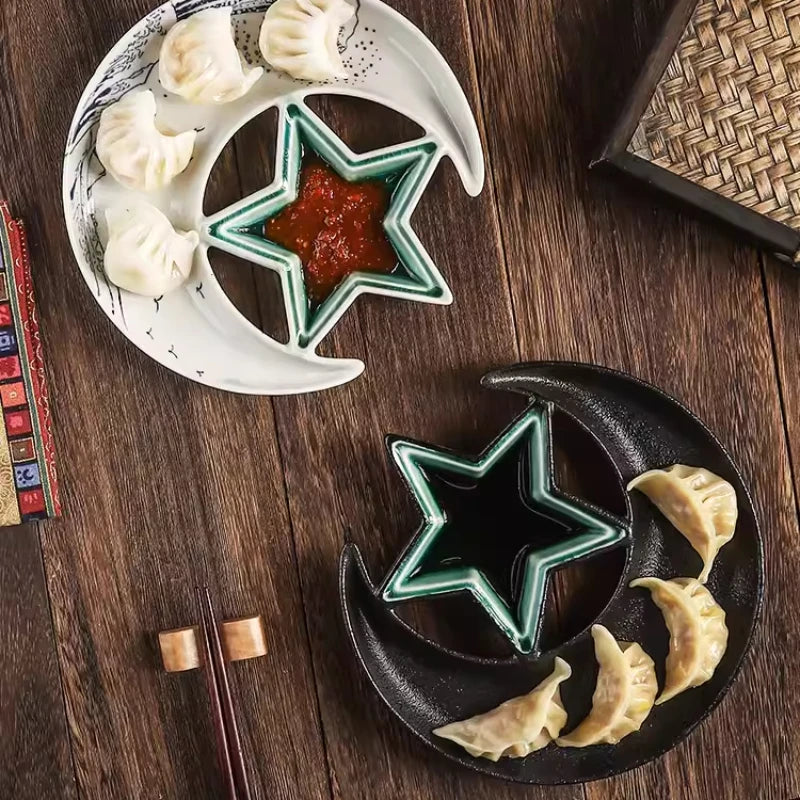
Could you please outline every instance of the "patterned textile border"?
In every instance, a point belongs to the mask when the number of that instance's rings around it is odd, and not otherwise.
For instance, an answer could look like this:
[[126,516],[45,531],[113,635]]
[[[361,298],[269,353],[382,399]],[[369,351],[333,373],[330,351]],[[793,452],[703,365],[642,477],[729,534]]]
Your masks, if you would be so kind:
[[0,201],[0,411],[3,421],[3,432],[0,436],[0,526],[60,515],[55,453],[41,343],[34,299],[29,254],[23,224],[12,217],[6,203]]

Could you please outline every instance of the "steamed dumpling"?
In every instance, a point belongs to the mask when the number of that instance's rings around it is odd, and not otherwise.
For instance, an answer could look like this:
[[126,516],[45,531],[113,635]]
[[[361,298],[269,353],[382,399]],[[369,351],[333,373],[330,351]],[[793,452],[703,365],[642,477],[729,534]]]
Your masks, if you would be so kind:
[[638,643],[618,643],[607,629],[600,625],[593,625],[592,632],[599,671],[596,687],[593,695],[591,712],[569,735],[557,739],[556,743],[562,747],[584,747],[603,743],[616,744],[624,737],[639,730],[653,707],[658,687],[653,661]]
[[651,470],[633,480],[627,487],[629,491],[637,489],[645,494],[680,533],[684,535],[702,558],[703,566],[699,579],[702,584],[706,582],[718,552],[733,537],[738,515],[737,499],[734,488],[726,481],[708,470],[681,465],[675,465],[667,469]]
[[338,48],[338,39],[341,28],[355,13],[355,9],[344,0],[277,0],[268,8],[261,30],[259,44],[264,58],[271,66],[286,72],[295,78],[311,81],[323,81],[347,76]]
[[560,697],[560,684],[571,676],[571,668],[562,658],[556,658],[553,673],[528,694],[509,700],[493,710],[466,720],[452,723],[433,731],[434,735],[451,740],[462,747],[472,756],[485,758],[495,762],[502,757],[521,758],[548,745],[559,733],[566,723],[567,715]]
[[119,183],[128,188],[148,192],[163,188],[186,169],[191,159],[197,134],[194,130],[174,135],[162,133],[156,125],[156,100],[151,90],[143,90],[130,93],[117,102],[107,107],[101,115],[96,146],[98,158],[106,169]]
[[175,24],[166,35],[160,52],[159,75],[162,85],[169,91],[179,95],[190,102],[200,104],[220,104],[234,101],[247,93],[264,72],[261,67],[249,68],[236,46],[232,32],[230,8],[212,8],[197,13]]
[[661,704],[690,688],[696,687],[711,679],[727,648],[728,636],[724,610],[718,605],[709,591],[698,580],[690,578],[677,578],[667,581],[651,577],[632,581],[631,587],[641,587],[651,591],[653,600],[661,610],[670,633],[670,646],[666,664],[665,687],[655,704]]
[[179,287],[188,277],[191,271],[194,252],[200,240],[196,232],[185,233],[176,231],[165,215],[153,206],[143,202],[128,207],[113,208],[105,212],[109,230],[109,240],[105,251],[104,264],[107,277],[114,284],[131,292],[150,297],[158,297]]

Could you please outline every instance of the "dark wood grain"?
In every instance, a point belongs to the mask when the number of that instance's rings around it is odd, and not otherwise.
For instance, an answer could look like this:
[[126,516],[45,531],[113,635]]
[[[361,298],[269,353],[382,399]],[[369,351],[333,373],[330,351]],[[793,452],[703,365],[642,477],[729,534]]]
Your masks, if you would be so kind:
[[[763,621],[743,675],[720,708],[689,740],[658,762],[612,781],[586,786],[587,798],[791,797],[799,792],[793,760],[799,712],[787,697],[780,673],[790,665],[799,641],[790,575],[799,569],[797,527],[759,267],[755,251],[735,246],[721,234],[632,193],[629,187],[609,184],[586,173],[586,163],[610,126],[666,10],[661,2],[625,4],[612,0],[487,4],[470,0],[489,140],[523,358],[562,357],[590,360],[628,370],[667,389],[703,416],[736,456],[752,488],[767,541],[768,592]],[[511,85],[528,87],[529,103],[503,102]]]
[[[30,224],[35,275],[50,365],[66,515],[64,523],[44,530],[44,554],[80,796],[95,798],[207,798],[220,796],[211,723],[199,675],[168,676],[161,673],[153,636],[158,630],[198,622],[194,586],[206,582],[213,588],[222,617],[262,612],[270,630],[269,658],[232,667],[230,676],[241,705],[240,723],[256,798],[330,797],[304,623],[270,401],[229,396],[180,381],[135,351],[105,320],[74,269],[60,210],[60,161],[68,123],[83,86],[103,54],[151,5],[146,2],[10,2],[2,5],[2,38],[9,47],[3,70],[3,96],[9,123],[0,134],[8,197]],[[42,25],[47,18],[61,20],[59,26]],[[29,65],[32,52],[37,53],[36,70]]]
[[44,576],[38,532],[34,525],[0,531],[0,797],[22,800],[39,800],[44,797],[60,800],[71,800],[76,797],[70,748]]
[[[792,484],[780,486],[786,505],[798,514],[798,497],[800,493],[800,379],[797,366],[800,362],[800,340],[797,322],[800,311],[800,273],[769,257],[764,257],[764,277],[770,315],[771,333],[774,342],[785,429],[789,447]],[[797,648],[800,637],[800,610],[792,597],[797,565],[796,555],[799,545],[796,539],[791,549],[794,558],[786,558],[779,548],[775,554],[776,568],[781,572],[776,594],[773,588],[771,599],[776,606],[784,652],[791,652]],[[788,735],[784,738],[785,760],[790,797],[800,797],[800,737]],[[792,659],[779,662],[775,679],[785,691],[784,702],[792,719],[800,718],[800,697],[788,689],[794,682],[794,671]]]
[[[60,217],[60,163],[68,122],[83,86],[106,51],[153,3],[143,0],[5,0],[0,7],[0,187],[29,224],[44,335],[49,358],[66,510],[65,522],[43,527],[43,550],[33,532],[0,535],[0,797],[218,798],[212,727],[199,674],[165,676],[159,671],[154,632],[198,621],[193,587],[208,582],[223,616],[263,613],[271,644],[267,658],[230,667],[255,798],[531,798],[625,800],[753,797],[783,800],[800,794],[800,705],[793,692],[800,626],[792,579],[800,569],[800,542],[786,436],[800,460],[796,324],[800,300],[797,276],[767,265],[765,274],[787,417],[785,428],[758,257],[721,234],[586,171],[586,165],[606,135],[666,13],[667,0],[451,1],[446,7],[423,0],[393,0],[393,5],[424,29],[454,67],[485,131],[490,181],[479,200],[468,199],[449,163],[439,170],[414,223],[450,282],[457,300],[450,309],[362,297],[324,344],[324,353],[365,358],[368,372],[352,385],[318,395],[271,400],[224,395],[180,380],[146,359],[109,325],[79,278]],[[382,438],[391,431],[476,453],[503,427],[520,402],[477,387],[481,373],[521,358],[579,358],[628,369],[676,394],[707,420],[737,457],[752,488],[767,540],[768,590],[763,623],[741,679],[709,722],[668,757],[628,775],[583,787],[540,789],[505,785],[457,769],[413,740],[370,691],[347,648],[338,611],[335,568],[344,540],[358,542],[379,579],[417,524],[417,513],[387,461]],[[208,200],[217,207],[259,187],[272,168],[270,122],[258,121],[244,131],[220,159]],[[414,131],[395,115],[336,99],[315,106],[357,150],[398,141]],[[222,257],[215,265],[228,292],[248,317],[271,331],[283,329],[276,294],[265,273]],[[554,636],[576,622],[571,610],[580,576],[558,582]],[[68,722],[67,741],[41,566],[43,556]],[[22,610],[8,601],[7,588],[31,598]],[[21,634],[31,641],[31,652],[10,648]]]

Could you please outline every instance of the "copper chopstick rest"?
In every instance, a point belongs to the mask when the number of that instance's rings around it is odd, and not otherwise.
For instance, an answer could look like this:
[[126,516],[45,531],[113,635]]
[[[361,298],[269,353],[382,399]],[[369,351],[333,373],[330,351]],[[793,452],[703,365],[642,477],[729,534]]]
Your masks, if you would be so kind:
[[[219,625],[220,636],[225,659],[229,662],[242,661],[265,656],[267,652],[266,634],[263,619],[260,615],[222,621]],[[169,673],[183,672],[200,668],[202,648],[199,625],[163,631],[158,634],[160,650],[165,671]]]
[[225,659],[230,662],[247,660],[264,656],[267,651],[266,635],[262,616],[240,618],[224,621],[220,625],[220,635]]
[[159,632],[158,636],[164,670],[169,673],[182,672],[196,669],[200,667],[201,663],[199,647],[199,629],[195,626]]

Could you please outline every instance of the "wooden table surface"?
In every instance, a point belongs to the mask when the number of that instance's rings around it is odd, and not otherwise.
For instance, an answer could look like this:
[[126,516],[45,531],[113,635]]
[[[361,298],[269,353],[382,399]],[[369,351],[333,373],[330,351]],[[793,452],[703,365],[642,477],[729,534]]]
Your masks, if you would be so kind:
[[[60,168],[67,128],[80,93],[104,53],[156,0],[3,0],[0,4],[0,191],[29,225],[55,418],[65,515],[62,521],[0,532],[0,798],[145,800],[220,797],[209,718],[198,676],[167,676],[159,672],[153,632],[195,620],[193,586],[207,580],[225,617],[261,611],[269,627],[270,656],[231,670],[257,798],[416,798],[641,800],[655,798],[786,800],[800,795],[800,694],[797,689],[800,618],[797,460],[800,456],[800,276],[727,235],[622,183],[587,171],[588,162],[610,127],[666,15],[668,0],[390,0],[425,31],[452,64],[478,117],[487,155],[488,182],[480,199],[467,198],[450,164],[439,171],[415,222],[453,288],[457,301],[450,309],[362,297],[325,344],[328,353],[366,358],[367,372],[349,386],[312,396],[274,399],[231,396],[179,379],[137,351],[106,320],[79,276],[62,222]],[[360,544],[374,573],[385,570],[417,524],[417,512],[386,460],[381,439],[387,430],[475,452],[501,429],[516,406],[512,399],[478,388],[479,376],[492,367],[539,358],[580,359],[623,369],[661,386],[701,415],[732,451],[752,489],[766,540],[767,588],[763,618],[742,674],[720,707],[688,740],[654,763],[608,781],[557,789],[510,786],[459,769],[422,746],[389,714],[365,683],[344,638],[337,605],[337,558],[346,535]],[[262,185],[271,167],[270,120],[247,128],[221,160],[208,203],[220,205]],[[412,127],[380,110],[338,101],[316,106],[356,149],[407,139]],[[252,319],[276,326],[275,285],[240,264],[219,263],[230,293]]]

